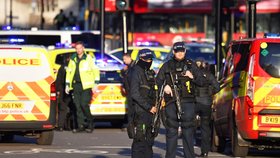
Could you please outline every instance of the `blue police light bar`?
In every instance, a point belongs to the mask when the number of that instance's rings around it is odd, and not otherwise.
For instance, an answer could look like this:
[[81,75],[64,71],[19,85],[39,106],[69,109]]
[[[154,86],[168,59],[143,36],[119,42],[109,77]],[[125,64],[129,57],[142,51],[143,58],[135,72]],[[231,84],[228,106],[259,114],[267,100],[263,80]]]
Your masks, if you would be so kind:
[[62,43],[56,43],[55,46],[57,48],[62,48],[62,46],[63,48]]
[[55,48],[72,48],[73,46],[73,45],[67,42],[64,43],[58,42],[56,43],[55,44]]
[[73,26],[72,29],[74,31],[80,30],[79,27],[80,26]]
[[11,30],[13,28],[9,25],[4,25],[3,27],[2,25],[2,30],[8,31],[6,30]]
[[79,26],[74,26],[70,27],[72,26],[66,26],[68,27],[63,27],[63,30],[70,31],[76,31],[80,30]]
[[264,36],[264,38],[280,38],[280,34],[278,33],[265,33]]
[[147,46],[153,47],[157,47],[162,45],[158,42],[156,41],[143,41],[145,42],[141,41],[137,41],[139,42],[136,42],[136,46],[146,46],[149,47]]
[[21,38],[10,38],[9,41],[9,43],[21,43],[25,42],[25,40]]

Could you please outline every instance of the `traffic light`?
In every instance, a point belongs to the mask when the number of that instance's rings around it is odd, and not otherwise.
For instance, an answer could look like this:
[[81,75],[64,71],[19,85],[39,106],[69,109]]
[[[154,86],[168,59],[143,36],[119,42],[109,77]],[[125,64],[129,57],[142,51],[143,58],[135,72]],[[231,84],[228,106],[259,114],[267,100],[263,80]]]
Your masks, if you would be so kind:
[[129,1],[131,0],[116,0],[116,9],[120,11],[124,11],[129,10],[129,4],[130,6]]

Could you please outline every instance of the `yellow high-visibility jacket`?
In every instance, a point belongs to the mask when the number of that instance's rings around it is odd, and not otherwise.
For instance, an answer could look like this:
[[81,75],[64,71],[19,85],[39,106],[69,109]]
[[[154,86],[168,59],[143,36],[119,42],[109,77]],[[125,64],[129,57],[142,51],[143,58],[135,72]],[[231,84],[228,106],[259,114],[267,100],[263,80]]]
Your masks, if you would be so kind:
[[[81,81],[84,90],[86,89],[93,88],[99,83],[100,77],[100,72],[98,68],[95,64],[91,55],[85,54],[84,54],[79,64],[79,69]],[[69,62],[68,67],[66,71],[66,86],[69,86],[69,90],[71,90],[73,89],[72,85],[75,72],[76,68],[76,64],[77,60],[78,57],[76,53],[72,55]]]

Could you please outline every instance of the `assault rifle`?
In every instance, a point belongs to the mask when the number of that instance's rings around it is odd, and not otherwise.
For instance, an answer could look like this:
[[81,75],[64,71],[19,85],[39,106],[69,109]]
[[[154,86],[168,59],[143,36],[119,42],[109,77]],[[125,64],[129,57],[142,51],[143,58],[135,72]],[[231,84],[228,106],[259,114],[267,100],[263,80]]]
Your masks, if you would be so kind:
[[160,116],[161,104],[164,96],[164,92],[165,80],[161,87],[159,93],[158,93],[157,89],[158,91],[157,85],[156,88],[156,101],[155,106],[157,110],[155,114],[153,115],[152,122],[152,132],[155,138],[158,134],[158,133],[160,126]]
[[180,121],[181,117],[181,116],[183,112],[182,113],[181,101],[178,90],[178,88],[175,82],[171,71],[170,74],[172,85],[174,89],[174,94],[173,94],[175,97],[176,102],[175,102],[177,109],[177,117]]

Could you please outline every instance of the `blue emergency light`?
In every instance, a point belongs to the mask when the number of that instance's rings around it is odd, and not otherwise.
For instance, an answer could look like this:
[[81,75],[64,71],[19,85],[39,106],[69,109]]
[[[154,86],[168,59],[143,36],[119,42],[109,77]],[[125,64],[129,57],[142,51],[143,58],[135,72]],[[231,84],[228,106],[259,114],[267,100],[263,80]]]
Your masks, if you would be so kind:
[[13,28],[9,25],[3,25],[2,27],[2,31],[3,30],[7,31],[12,29]]
[[140,46],[141,48],[141,46],[152,47],[156,47],[163,46],[157,41],[137,41],[136,44],[136,46]]
[[24,43],[26,41],[24,39],[20,38],[10,38],[9,41],[9,43]]
[[67,42],[64,43],[58,42],[56,43],[55,44],[55,48],[72,48],[72,44],[71,44]]
[[79,27],[80,26],[73,26],[72,29],[74,31],[80,30]]
[[72,31],[76,31],[80,30],[79,26],[74,26],[70,27],[72,26],[66,26],[68,27],[63,27],[63,30]]
[[264,38],[280,38],[280,34],[278,33],[265,33],[264,36]]

